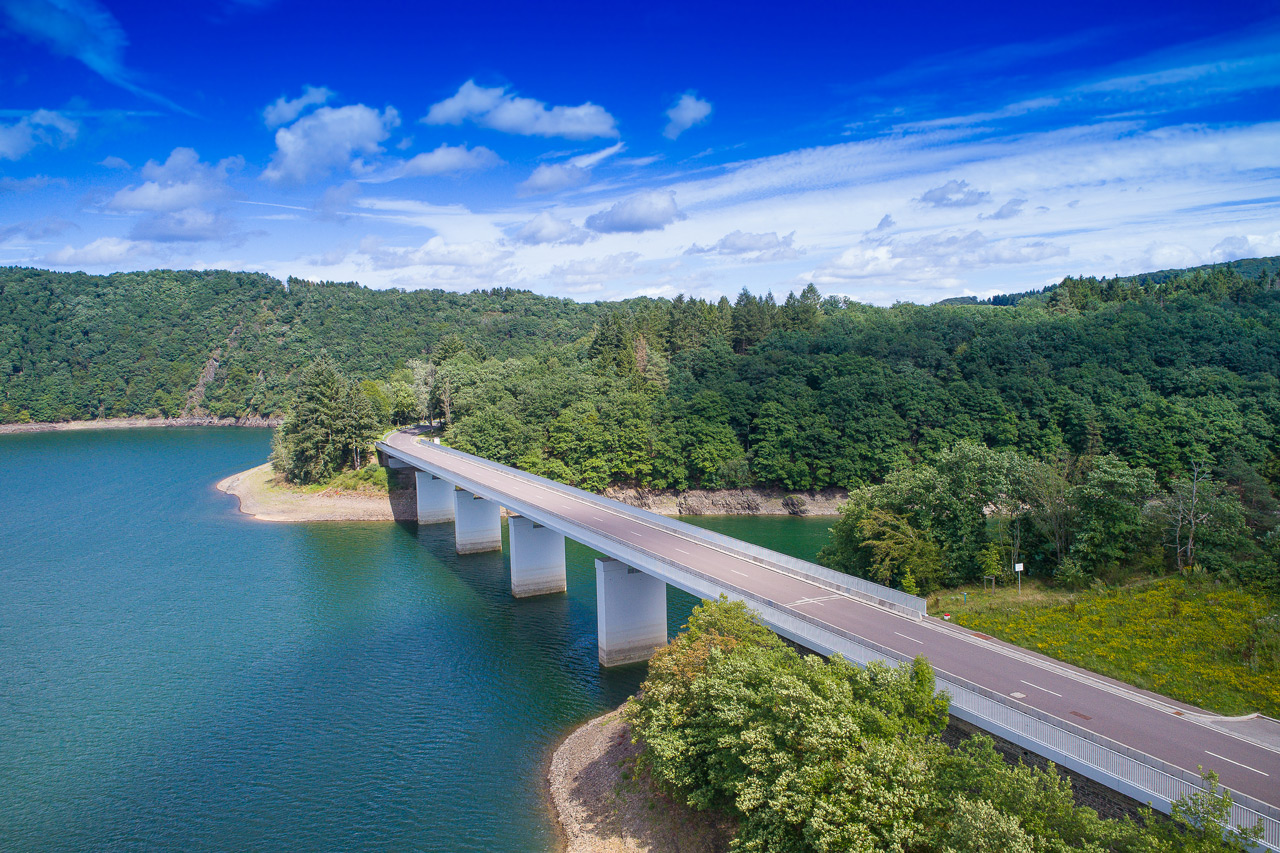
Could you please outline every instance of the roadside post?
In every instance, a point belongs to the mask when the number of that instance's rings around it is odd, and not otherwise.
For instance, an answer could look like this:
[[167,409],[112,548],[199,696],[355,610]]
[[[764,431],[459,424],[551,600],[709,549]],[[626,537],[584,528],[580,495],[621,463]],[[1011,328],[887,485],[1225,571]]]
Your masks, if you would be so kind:
[[1018,594],[1020,597],[1021,591],[1021,576],[1024,570],[1024,566],[1023,563],[1017,563],[1014,567],[1017,578],[1018,588]]

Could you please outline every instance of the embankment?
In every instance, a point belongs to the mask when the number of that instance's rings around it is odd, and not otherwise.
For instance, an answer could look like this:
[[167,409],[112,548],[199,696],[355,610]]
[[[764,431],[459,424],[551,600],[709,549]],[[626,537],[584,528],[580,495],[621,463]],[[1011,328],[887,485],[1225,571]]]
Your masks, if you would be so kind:
[[0,424],[0,434],[36,433],[41,432],[84,430],[206,426],[274,428],[281,423],[281,418],[266,418],[255,416],[240,418],[204,416],[200,417],[162,418],[131,417],[61,422],[47,422],[12,424]]

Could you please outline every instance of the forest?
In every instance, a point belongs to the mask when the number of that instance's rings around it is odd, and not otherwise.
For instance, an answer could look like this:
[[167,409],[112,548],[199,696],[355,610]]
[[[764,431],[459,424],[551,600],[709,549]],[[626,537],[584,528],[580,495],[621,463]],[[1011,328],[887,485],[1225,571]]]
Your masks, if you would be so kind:
[[655,489],[770,487],[797,493],[834,486],[851,490],[851,499],[822,558],[835,567],[920,592],[1010,572],[1014,563],[1070,586],[1166,569],[1230,574],[1246,582],[1280,583],[1277,492],[1280,470],[1280,257],[1119,278],[1070,277],[1044,290],[931,305],[868,306],[806,288],[779,301],[742,291],[734,301],[685,298],[582,303],[505,289],[467,293],[387,290],[244,273],[159,271],[101,276],[12,268],[0,271],[0,422],[51,421],[143,414],[282,415],[294,411],[277,440],[277,463],[298,481],[321,479],[349,463],[380,424],[435,422],[453,446],[591,490],[622,484]]

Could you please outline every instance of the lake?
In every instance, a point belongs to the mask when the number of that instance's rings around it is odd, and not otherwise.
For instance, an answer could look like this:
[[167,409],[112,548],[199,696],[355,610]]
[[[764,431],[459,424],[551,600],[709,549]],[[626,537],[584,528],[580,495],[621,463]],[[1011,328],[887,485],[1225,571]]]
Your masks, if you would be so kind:
[[[194,428],[71,432],[0,436],[0,843],[6,851],[94,850],[269,851],[327,850],[548,851],[557,845],[542,778],[551,748],[574,726],[621,703],[644,680],[644,664],[603,671],[596,659],[593,551],[568,543],[568,594],[516,601],[510,596],[503,554],[455,555],[450,524],[342,523],[274,524],[250,520],[213,483],[266,460],[271,436],[267,430]],[[702,517],[698,524],[810,560],[825,541],[832,519]],[[683,623],[695,599],[671,588],[668,611],[673,632]]]

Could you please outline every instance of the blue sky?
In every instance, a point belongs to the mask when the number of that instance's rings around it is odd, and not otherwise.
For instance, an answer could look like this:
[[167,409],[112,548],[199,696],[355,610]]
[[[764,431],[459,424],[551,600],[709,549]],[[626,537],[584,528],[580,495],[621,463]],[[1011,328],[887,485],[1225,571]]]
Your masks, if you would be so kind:
[[0,0],[0,263],[89,271],[223,267],[387,287],[515,287],[582,300],[654,295],[732,296],[743,287],[782,295],[813,280],[823,292],[879,304],[1023,290],[1076,274],[1108,275],[1280,253],[1280,6],[1273,2],[1042,5],[793,3],[756,7],[690,3],[604,9],[598,4],[353,4],[251,0],[162,5],[75,0]]

